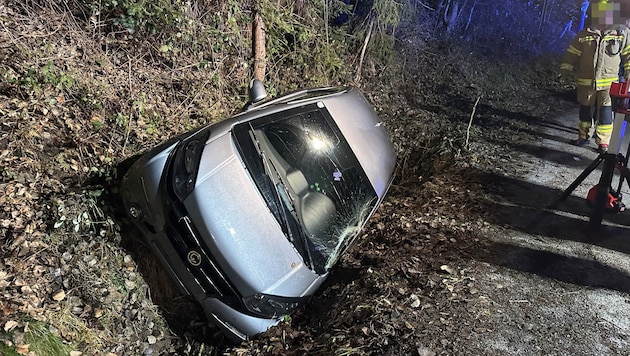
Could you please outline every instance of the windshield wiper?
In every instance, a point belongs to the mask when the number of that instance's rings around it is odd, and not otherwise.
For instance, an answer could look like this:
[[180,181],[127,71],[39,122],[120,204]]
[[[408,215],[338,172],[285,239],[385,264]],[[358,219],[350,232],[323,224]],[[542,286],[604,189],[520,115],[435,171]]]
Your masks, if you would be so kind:
[[[302,246],[308,260],[308,264],[311,268],[315,269],[312,255],[309,243],[309,239],[303,228],[303,224],[299,217],[295,204],[291,198],[282,177],[272,161],[268,160],[269,166],[273,169],[278,180],[275,186],[279,197],[281,198],[286,208],[290,212],[297,223],[296,225],[296,229],[299,235]],[[293,240],[292,232],[291,234],[291,239]],[[286,212],[283,208],[283,211],[286,215]]]
[[312,255],[309,243],[310,240],[304,230],[303,225],[298,215],[295,205],[289,196],[289,194],[286,190],[286,185],[282,181],[277,170],[272,162],[270,162],[270,165],[278,175],[279,181],[276,185],[276,187],[278,194],[284,203],[287,210],[289,210],[297,223],[296,229],[299,235],[301,243],[305,252],[306,256],[308,260],[308,265],[315,269]]
[[[260,146],[260,139],[250,123],[250,132],[252,140],[255,144],[257,152],[262,162],[264,171],[273,186],[275,202],[278,208],[280,215],[280,220],[282,220],[283,229],[288,236],[291,242],[296,242],[294,231],[289,224],[289,219],[287,214],[287,210],[289,211],[296,222],[294,225],[299,235],[304,257],[309,268],[315,268],[308,242],[308,238],[302,228],[297,213],[295,206],[290,197],[285,185],[279,172],[271,160],[267,158],[265,153]],[[274,180],[271,173],[277,178]]]
[[[270,175],[269,169],[266,163],[265,154],[261,148],[256,134],[250,124],[250,137],[253,142],[265,175],[267,178],[264,182],[267,188],[263,190],[263,195],[267,196],[271,195],[272,200],[273,204],[272,210],[275,216],[280,215],[278,219],[282,226],[283,231],[287,232],[289,230],[287,220],[286,214],[282,208],[281,198],[277,190],[274,186],[273,180]],[[272,194],[267,194],[272,192]]]

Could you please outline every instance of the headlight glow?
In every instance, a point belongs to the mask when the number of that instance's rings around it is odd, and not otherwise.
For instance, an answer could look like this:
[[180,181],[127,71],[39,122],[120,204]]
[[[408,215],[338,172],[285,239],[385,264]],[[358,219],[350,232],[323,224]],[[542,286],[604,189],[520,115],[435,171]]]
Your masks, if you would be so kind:
[[332,147],[332,145],[330,141],[325,137],[319,136],[313,136],[309,137],[309,148],[313,151],[319,153],[325,153],[329,151]]

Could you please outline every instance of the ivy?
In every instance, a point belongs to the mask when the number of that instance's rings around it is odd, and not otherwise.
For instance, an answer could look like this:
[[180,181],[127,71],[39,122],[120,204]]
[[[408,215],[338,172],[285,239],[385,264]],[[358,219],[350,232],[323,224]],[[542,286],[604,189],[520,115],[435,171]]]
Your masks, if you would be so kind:
[[90,5],[92,12],[100,15],[101,20],[111,20],[115,24],[127,29],[130,33],[141,32],[145,31],[149,33],[153,33],[175,29],[181,25],[184,19],[183,10],[184,3],[180,0],[100,0],[91,2]]

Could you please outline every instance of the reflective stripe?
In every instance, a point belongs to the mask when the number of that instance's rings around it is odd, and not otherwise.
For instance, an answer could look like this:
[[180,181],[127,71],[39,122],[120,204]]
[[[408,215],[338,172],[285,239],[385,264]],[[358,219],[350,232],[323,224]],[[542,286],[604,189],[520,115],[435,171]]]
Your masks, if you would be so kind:
[[613,125],[611,124],[599,124],[597,127],[596,131],[599,133],[609,133],[613,131]]
[[602,39],[603,41],[607,41],[614,40],[623,41],[624,37],[623,35],[619,35],[605,34]]
[[596,79],[596,89],[601,90],[599,89],[604,89],[610,87],[612,83],[618,80],[618,77],[617,77],[612,78]]
[[585,36],[580,38],[579,37],[579,42],[581,43],[585,42],[589,42],[596,41],[598,37],[594,36]]
[[576,81],[578,86],[591,86],[593,82],[592,79],[578,78]]
[[560,66],[560,69],[563,70],[572,71],[574,70],[574,66],[570,64],[566,63],[562,63]]
[[630,45],[626,46],[622,51],[621,54],[624,55],[630,54]]
[[578,129],[581,131],[588,132],[592,125],[592,121],[582,121],[580,120],[578,125]]
[[612,78],[605,78],[597,79],[596,82],[597,85],[604,84],[610,84],[618,80],[618,77],[614,77]]
[[573,46],[569,46],[567,49],[567,52],[571,54],[573,54],[577,56],[581,56],[582,52],[582,51],[578,49]]
[[614,82],[618,81],[620,79],[617,77],[613,77],[615,78],[609,78],[597,79],[595,82],[595,89],[600,90],[608,88],[610,88],[610,85]]

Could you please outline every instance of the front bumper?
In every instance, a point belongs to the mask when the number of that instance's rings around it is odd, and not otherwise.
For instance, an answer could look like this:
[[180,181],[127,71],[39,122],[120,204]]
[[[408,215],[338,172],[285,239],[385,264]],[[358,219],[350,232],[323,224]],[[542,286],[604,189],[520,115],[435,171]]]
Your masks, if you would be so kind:
[[123,177],[120,193],[125,210],[167,272],[183,292],[192,296],[204,309],[206,317],[217,324],[228,338],[236,342],[247,340],[251,336],[261,333],[282,320],[278,318],[267,318],[250,315],[237,310],[242,307],[242,299],[220,268],[212,256],[204,251],[210,251],[197,236],[194,226],[188,217],[172,207],[168,198],[164,197],[163,177],[169,156],[177,144],[173,144],[159,152],[153,151],[139,158]]
[[206,312],[206,316],[220,327],[226,336],[232,340],[238,342],[246,341],[251,336],[264,332],[271,327],[276,325],[283,319],[272,319],[260,318],[244,314],[230,307],[218,299],[209,297],[201,302],[203,308]]

